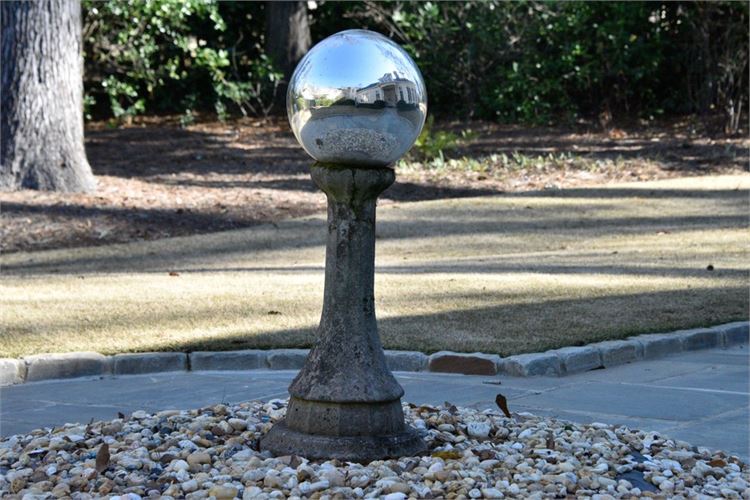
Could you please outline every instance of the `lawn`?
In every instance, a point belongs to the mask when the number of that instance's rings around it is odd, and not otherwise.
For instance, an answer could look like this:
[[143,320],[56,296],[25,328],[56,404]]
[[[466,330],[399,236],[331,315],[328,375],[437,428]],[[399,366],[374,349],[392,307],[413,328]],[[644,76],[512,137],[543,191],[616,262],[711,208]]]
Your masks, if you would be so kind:
[[[625,336],[748,319],[748,194],[750,175],[724,175],[457,199],[391,203],[378,209],[376,302],[383,345],[391,349],[482,351],[508,355]],[[3,271],[0,281],[0,357],[13,357],[42,352],[93,350],[108,354],[127,351],[265,348],[310,346],[322,303],[325,222],[322,214],[226,232],[84,248],[12,253],[0,257]]]

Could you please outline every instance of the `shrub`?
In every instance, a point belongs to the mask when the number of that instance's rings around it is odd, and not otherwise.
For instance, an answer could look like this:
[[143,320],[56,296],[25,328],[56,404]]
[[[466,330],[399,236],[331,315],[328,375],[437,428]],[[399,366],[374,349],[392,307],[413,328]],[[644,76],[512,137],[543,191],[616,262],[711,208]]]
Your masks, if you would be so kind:
[[[253,30],[253,19],[259,19],[261,12],[253,12],[255,5],[220,4],[214,0],[151,0],[147,1],[111,0],[104,2],[83,0],[84,23],[85,81],[86,101],[90,115],[111,116],[119,120],[127,120],[137,114],[145,112],[182,112],[188,122],[194,110],[211,107],[223,118],[231,107],[244,114],[267,115],[282,76],[261,49],[257,29],[252,37],[245,38],[241,26],[249,20],[245,29]],[[229,28],[223,17],[227,15],[236,23]],[[263,27],[259,20],[254,25]],[[235,11],[241,11],[237,19]]]
[[[492,0],[459,2],[320,2],[309,12],[314,42],[340,30],[357,27],[377,30],[400,42],[415,59],[425,77],[432,112],[440,116],[545,124],[573,121],[585,116],[650,117],[666,114],[725,112],[728,132],[736,131],[748,109],[748,2],[501,2]],[[273,102],[283,82],[275,63],[264,54],[265,2],[219,2],[215,0],[111,0],[107,2],[84,0],[84,36],[87,115],[114,116],[121,121],[142,112],[182,112],[188,121],[196,109],[214,109],[220,117],[233,113],[266,115],[273,111]],[[381,102],[363,107],[386,106]]]

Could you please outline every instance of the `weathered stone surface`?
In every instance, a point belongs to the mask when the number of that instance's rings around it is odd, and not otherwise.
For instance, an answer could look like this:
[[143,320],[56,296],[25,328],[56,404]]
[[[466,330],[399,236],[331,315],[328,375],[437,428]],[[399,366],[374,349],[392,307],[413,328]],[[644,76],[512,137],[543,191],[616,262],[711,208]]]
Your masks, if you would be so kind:
[[421,371],[426,370],[429,358],[426,354],[415,351],[396,351],[390,350],[385,352],[387,367],[393,371]]
[[638,342],[641,346],[644,359],[654,359],[678,353],[684,351],[683,337],[670,333],[664,334],[650,334],[633,337],[629,339]]
[[562,365],[562,374],[570,374],[583,372],[602,367],[601,357],[598,349],[588,346],[580,347],[568,347],[550,351],[558,356]]
[[281,349],[268,351],[266,357],[269,368],[282,370],[289,369],[300,369],[303,367],[308,355],[309,350],[305,349]]
[[[354,168],[316,164],[311,167],[311,176],[316,185],[326,193],[328,202],[327,239],[323,310],[314,346],[289,388],[292,402],[283,421],[276,422],[260,442],[260,447],[277,455],[296,455],[311,458],[336,458],[342,461],[368,461],[394,456],[409,456],[423,452],[426,446],[417,433],[406,426],[400,402],[403,390],[388,368],[378,333],[375,315],[374,286],[375,222],[376,197],[394,182],[396,173],[390,168]],[[281,367],[281,360],[291,360],[286,352],[268,357],[270,367]]]
[[392,401],[403,396],[403,390],[388,369],[377,329],[374,294],[375,220],[376,197],[395,181],[395,172],[388,168],[361,168],[333,167],[316,164],[310,168],[313,181],[327,196],[328,206],[326,259],[323,309],[315,343],[304,366],[289,388],[290,395],[310,401],[355,402]]
[[607,367],[632,362],[642,357],[643,353],[640,342],[633,340],[618,340],[616,341],[607,341],[591,344],[591,346],[599,350],[601,357],[603,366]]
[[4,358],[0,358],[0,386],[10,385],[24,382],[26,374],[26,367],[24,362],[18,359]]
[[750,324],[746,321],[742,321],[740,322],[734,322],[716,327],[716,329],[720,331],[722,335],[722,345],[726,347],[743,344],[746,344],[750,342]]
[[712,329],[704,328],[698,328],[700,329],[695,329],[679,331],[673,334],[683,337],[683,346],[686,351],[717,347],[721,344],[722,338],[721,333]]
[[553,350],[548,352],[523,354],[508,357],[503,360],[503,372],[509,375],[526,377],[527,376],[543,376],[541,375],[554,376],[562,374],[562,367],[561,360]]
[[440,351],[429,356],[428,365],[429,371],[434,372],[460,373],[470,375],[494,375],[498,373],[498,369],[502,360],[499,356],[480,353],[460,353],[448,351]]
[[178,352],[151,352],[149,353],[137,353],[119,354],[112,357],[113,374],[120,375],[162,372],[187,370],[187,354]]
[[268,433],[264,435],[261,441],[261,449],[275,450],[275,456],[293,455],[302,456],[311,460],[327,460],[336,459],[342,462],[371,462],[373,456],[384,458],[390,457],[413,456],[423,453],[426,447],[418,433],[411,426],[402,425],[402,430],[386,435],[371,435],[364,433],[357,435],[336,435],[314,434],[305,433],[289,427],[288,419],[275,423]]
[[217,352],[197,351],[189,354],[190,370],[243,370],[267,368],[266,359],[266,351],[260,350],[242,350],[238,351],[221,351]]
[[107,357],[95,352],[72,352],[74,353],[50,354],[42,354],[27,356],[23,358],[27,368],[26,382],[41,380],[90,376],[98,376],[111,374],[111,358]]

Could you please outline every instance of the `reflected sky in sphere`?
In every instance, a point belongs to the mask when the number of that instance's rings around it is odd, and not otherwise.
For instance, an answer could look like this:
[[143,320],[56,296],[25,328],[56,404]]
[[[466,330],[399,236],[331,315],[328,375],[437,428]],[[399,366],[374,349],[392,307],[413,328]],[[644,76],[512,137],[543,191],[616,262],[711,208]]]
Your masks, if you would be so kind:
[[418,68],[409,55],[398,45],[378,33],[362,30],[347,30],[328,37],[310,50],[297,66],[290,81],[287,96],[287,109],[290,123],[296,137],[308,154],[320,162],[361,166],[386,166],[400,159],[414,143],[423,126],[427,108],[427,99],[424,81]]
[[[412,71],[398,54],[402,49],[394,43],[384,44],[382,40],[391,41],[381,35],[363,30],[350,30],[333,36],[325,40],[325,50],[310,51],[309,56],[299,64],[299,78],[317,89],[339,88],[342,82],[346,82],[348,86],[363,87],[379,79],[385,73],[395,71],[404,75]],[[373,43],[360,43],[364,39],[371,39]]]

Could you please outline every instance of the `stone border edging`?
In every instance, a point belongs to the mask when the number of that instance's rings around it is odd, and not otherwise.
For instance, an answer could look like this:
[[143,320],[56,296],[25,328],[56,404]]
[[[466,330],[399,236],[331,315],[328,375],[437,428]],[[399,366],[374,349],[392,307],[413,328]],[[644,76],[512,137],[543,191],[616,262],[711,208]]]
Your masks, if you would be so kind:
[[[750,340],[750,322],[740,321],[707,328],[701,328],[664,333],[638,335],[624,340],[605,341],[578,347],[565,347],[538,353],[521,354],[504,358],[491,354],[442,351],[428,355],[415,351],[385,351],[387,366],[393,371],[452,373],[472,375],[560,376],[619,365],[643,359],[654,359],[685,351],[747,344]],[[308,349],[275,349],[277,350],[198,351],[187,354],[180,352],[158,352],[123,354],[108,356],[93,352],[83,352],[29,355],[20,359],[0,358],[0,386],[45,380],[110,375],[126,375],[181,371],[271,369],[280,370],[301,368],[308,354]]]

